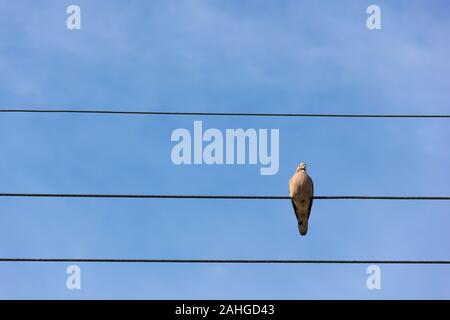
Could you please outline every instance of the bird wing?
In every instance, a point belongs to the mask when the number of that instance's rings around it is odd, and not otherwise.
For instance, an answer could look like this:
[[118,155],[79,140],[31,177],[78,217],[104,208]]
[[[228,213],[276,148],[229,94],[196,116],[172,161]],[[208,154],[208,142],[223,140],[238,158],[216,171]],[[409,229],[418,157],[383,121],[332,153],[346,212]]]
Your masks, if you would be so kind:
[[[289,191],[291,196],[296,193],[295,191],[297,190],[298,186],[298,181],[296,178],[296,174],[294,174],[289,181]],[[293,206],[294,213],[298,221],[298,214],[297,216],[298,209],[293,198],[291,198],[292,208]]]
[[311,197],[308,210],[308,220],[310,215],[313,202],[314,190],[314,185],[312,180],[310,177],[311,184],[312,194],[311,192]]
[[291,199],[291,201],[294,211],[294,213],[298,221],[297,211],[297,208],[293,199]]

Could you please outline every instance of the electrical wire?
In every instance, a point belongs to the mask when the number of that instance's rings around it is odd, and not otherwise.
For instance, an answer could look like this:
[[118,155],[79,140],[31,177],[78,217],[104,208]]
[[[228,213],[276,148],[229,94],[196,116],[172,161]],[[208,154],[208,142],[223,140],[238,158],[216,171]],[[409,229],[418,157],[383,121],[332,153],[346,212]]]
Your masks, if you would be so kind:
[[55,113],[78,114],[118,115],[137,115],[160,116],[233,116],[256,117],[297,117],[320,118],[450,118],[450,114],[342,114],[320,113],[266,113],[222,112],[187,112],[165,111],[136,111],[114,110],[105,110],[69,109],[0,109],[0,113]]
[[262,260],[254,259],[105,259],[83,258],[0,258],[0,262],[22,262],[45,263],[180,263],[203,264],[405,264],[428,265],[446,265],[450,264],[450,260],[307,260],[285,259],[260,259]]
[[[236,200],[288,200],[292,197],[286,196],[263,196],[231,195],[178,195],[156,194],[95,194],[61,193],[0,193],[0,197],[17,197],[56,198],[115,198],[138,199],[205,199]],[[450,201],[450,196],[359,196],[351,195],[349,196],[314,196],[313,199],[318,200],[406,200],[441,201]]]

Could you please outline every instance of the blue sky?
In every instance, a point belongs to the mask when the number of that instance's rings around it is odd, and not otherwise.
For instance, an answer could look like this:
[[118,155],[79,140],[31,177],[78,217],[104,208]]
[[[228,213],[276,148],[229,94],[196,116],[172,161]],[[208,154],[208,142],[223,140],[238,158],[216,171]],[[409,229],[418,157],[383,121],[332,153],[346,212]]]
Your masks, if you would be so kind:
[[[449,113],[450,85],[449,3],[443,1],[206,1],[76,1],[0,1],[0,108],[60,108],[174,111],[349,113]],[[449,120],[228,118],[2,114],[0,118],[0,192],[135,193],[269,195],[287,195],[287,182],[299,162],[307,162],[318,195],[450,195]],[[308,235],[300,238],[289,201],[140,200],[88,199],[4,199],[0,201],[0,257],[13,257],[310,259],[450,259],[450,206],[447,202],[315,201]],[[108,265],[82,264],[82,291],[66,290],[66,264],[1,263],[0,268],[0,298],[45,298],[68,299],[90,298],[187,299],[239,298],[290,299],[310,298],[367,299],[394,298],[450,298],[450,269],[446,266],[382,266],[382,290],[366,289],[366,266],[305,265]],[[261,176],[257,166],[175,166],[170,160],[172,130],[193,127],[193,120],[202,120],[205,128],[280,128],[280,171],[274,176]],[[82,9],[82,31],[66,30],[66,7],[75,2]],[[375,3],[381,7],[382,30],[370,31],[366,28],[366,6]]]

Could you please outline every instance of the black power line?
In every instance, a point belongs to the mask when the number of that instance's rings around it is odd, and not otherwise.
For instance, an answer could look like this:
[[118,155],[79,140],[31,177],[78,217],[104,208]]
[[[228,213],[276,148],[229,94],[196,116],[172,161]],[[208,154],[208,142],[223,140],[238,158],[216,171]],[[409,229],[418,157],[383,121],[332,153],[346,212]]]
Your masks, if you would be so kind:
[[23,262],[46,263],[180,263],[203,264],[398,264],[445,265],[450,264],[450,260],[315,260],[277,259],[253,259],[255,260],[249,259],[108,259],[74,258],[0,258],[0,262]]
[[88,110],[66,109],[0,109],[0,113],[61,113],[84,114],[117,115],[152,115],[156,116],[160,115],[165,116],[234,116],[257,117],[304,117],[327,118],[450,118],[450,114],[340,114],[318,113],[253,113],[231,112],[181,112],[159,111],[135,111],[113,110]]
[[[287,200],[292,199],[288,196],[256,196],[212,195],[174,195],[152,194],[85,194],[51,193],[0,193],[0,197],[26,197],[49,198],[119,198],[134,199],[138,198],[145,199],[211,199],[234,200]],[[441,200],[446,201],[450,200],[450,196],[314,196],[313,199],[322,200],[426,200],[430,201]]]

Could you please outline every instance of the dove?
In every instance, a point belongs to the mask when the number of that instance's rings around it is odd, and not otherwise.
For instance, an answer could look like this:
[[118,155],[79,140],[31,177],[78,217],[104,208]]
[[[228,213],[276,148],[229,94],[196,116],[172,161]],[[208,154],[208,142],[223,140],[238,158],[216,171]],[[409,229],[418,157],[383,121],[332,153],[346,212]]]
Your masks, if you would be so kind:
[[306,171],[306,163],[302,163],[298,166],[296,171],[289,181],[289,191],[293,207],[298,223],[298,227],[299,231],[302,236],[306,235],[308,230],[308,222],[310,214],[313,201],[314,188],[312,179],[308,175]]

